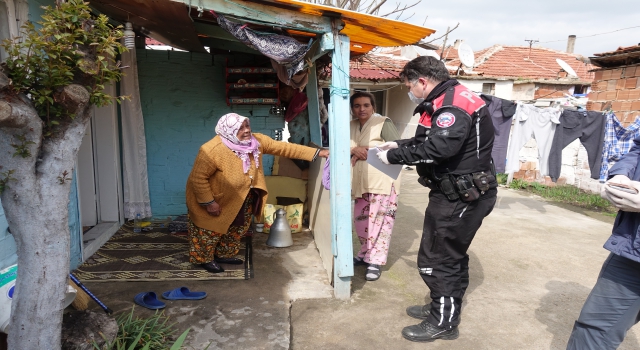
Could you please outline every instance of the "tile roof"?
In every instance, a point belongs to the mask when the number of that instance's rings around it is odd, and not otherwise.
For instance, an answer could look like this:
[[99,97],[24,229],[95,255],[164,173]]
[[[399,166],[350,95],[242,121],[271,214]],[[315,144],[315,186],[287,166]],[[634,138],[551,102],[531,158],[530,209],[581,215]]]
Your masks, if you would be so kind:
[[608,52],[594,54],[594,56],[600,57],[605,56],[617,55],[618,54],[634,52],[640,51],[640,44],[637,44],[639,45],[635,45],[626,47],[619,47],[617,50]]
[[632,46],[624,47],[619,47],[617,50],[608,52],[594,54],[595,57],[590,57],[591,62],[596,66],[606,68],[633,65],[640,63],[640,44]]
[[355,59],[350,60],[350,78],[373,80],[373,81],[382,80],[398,79],[400,72],[409,60],[399,57],[394,57],[390,55],[384,55],[368,54]]
[[[555,60],[559,58],[566,62],[574,69],[581,83],[590,83],[595,75],[590,71],[595,67],[580,60],[580,55],[544,48],[530,48],[526,46],[512,46],[494,45],[494,46],[475,52],[476,57],[474,71],[485,77],[502,78],[510,78],[540,81],[556,81],[571,82],[570,78],[559,78],[561,69]],[[461,64],[457,58],[447,63],[452,66]]]

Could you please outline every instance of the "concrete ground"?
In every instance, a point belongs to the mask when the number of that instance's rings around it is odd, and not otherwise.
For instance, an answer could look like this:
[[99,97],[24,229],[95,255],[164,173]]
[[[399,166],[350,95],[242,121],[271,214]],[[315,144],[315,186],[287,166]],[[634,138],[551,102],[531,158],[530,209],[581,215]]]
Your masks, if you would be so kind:
[[[166,312],[178,325],[179,332],[191,326],[192,331],[186,341],[191,349],[202,349],[211,342],[209,349],[421,349],[564,349],[574,323],[607,255],[602,245],[610,233],[613,219],[567,207],[563,208],[535,197],[500,187],[496,208],[485,221],[469,250],[471,282],[465,297],[459,339],[452,341],[437,341],[429,344],[413,343],[403,339],[400,332],[404,326],[419,323],[405,314],[406,306],[426,303],[428,290],[416,270],[416,260],[428,190],[417,184],[415,171],[403,171],[403,184],[389,258],[379,281],[365,282],[363,267],[357,267],[352,282],[352,297],[346,301],[335,300],[310,233],[294,234],[294,246],[287,248],[269,248],[264,245],[267,235],[258,235],[254,241],[255,278],[251,280],[113,283],[87,283],[88,287],[116,312],[125,312],[131,309],[133,296],[139,292],[152,290],[158,293],[183,285],[193,290],[206,290],[210,295],[202,301],[168,301]],[[620,349],[639,349],[640,328],[633,327]],[[136,306],[136,315],[152,315],[151,311]]]

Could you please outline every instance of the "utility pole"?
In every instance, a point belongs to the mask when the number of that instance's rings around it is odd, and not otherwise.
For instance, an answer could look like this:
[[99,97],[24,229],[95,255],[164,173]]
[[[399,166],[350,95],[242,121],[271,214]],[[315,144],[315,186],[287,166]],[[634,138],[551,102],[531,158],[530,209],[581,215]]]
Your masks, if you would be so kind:
[[443,43],[443,45],[441,53],[441,59],[443,62],[445,61],[444,56],[444,51],[446,46],[447,38],[448,40],[449,28],[451,27],[447,27],[447,31],[445,33],[445,37]]
[[532,46],[533,44],[539,42],[539,40],[529,39],[527,39],[523,40],[529,42],[529,53],[527,59],[528,60],[530,59],[530,55]]

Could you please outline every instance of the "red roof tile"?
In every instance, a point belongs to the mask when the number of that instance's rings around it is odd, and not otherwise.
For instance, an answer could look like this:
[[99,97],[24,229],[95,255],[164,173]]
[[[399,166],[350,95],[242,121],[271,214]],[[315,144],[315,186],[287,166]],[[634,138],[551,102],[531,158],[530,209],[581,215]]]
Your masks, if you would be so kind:
[[594,56],[598,56],[598,57],[614,55],[625,53],[635,52],[640,51],[640,44],[637,44],[639,45],[635,45],[626,47],[619,47],[617,50],[608,52],[594,54]]
[[368,54],[350,61],[350,77],[358,79],[377,80],[398,79],[400,72],[409,60],[397,57],[384,56],[382,55]]
[[[530,48],[527,46],[510,46],[494,45],[494,46],[475,52],[476,57],[474,71],[478,71],[482,73],[484,77],[509,78],[539,80],[558,80],[561,69],[556,60],[558,58],[566,62],[574,69],[580,81],[589,82],[593,81],[594,75],[590,70],[595,68],[590,64],[586,64],[578,59],[580,55],[544,48]],[[460,65],[459,60],[453,60],[447,65]]]

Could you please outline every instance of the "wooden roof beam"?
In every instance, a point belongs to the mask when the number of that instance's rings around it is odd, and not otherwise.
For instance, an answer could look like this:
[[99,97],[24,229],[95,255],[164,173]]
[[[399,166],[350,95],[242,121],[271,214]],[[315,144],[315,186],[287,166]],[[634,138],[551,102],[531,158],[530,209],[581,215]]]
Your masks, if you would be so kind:
[[[205,12],[212,10],[216,13],[230,16],[245,22],[296,30],[321,34],[332,31],[331,18],[314,16],[291,10],[269,6],[253,2],[243,5],[244,1],[208,0],[201,0],[196,3],[204,8]],[[185,0],[170,0],[172,1],[194,6],[196,2]]]

